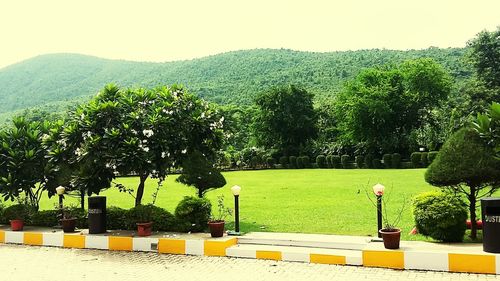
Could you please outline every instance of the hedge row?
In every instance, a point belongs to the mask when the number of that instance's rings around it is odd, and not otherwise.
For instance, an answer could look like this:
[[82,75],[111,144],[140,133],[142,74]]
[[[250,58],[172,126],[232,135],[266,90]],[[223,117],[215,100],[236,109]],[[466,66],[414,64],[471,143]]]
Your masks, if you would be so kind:
[[[211,214],[211,203],[205,198],[190,197],[186,196],[176,207],[174,215],[162,208],[152,205],[143,205],[132,208],[128,210],[113,206],[107,208],[107,228],[117,230],[133,230],[137,229],[136,224],[138,222],[153,221],[153,231],[203,232],[207,227],[207,223]],[[60,211],[56,210],[50,210],[34,211],[27,206],[18,204],[3,208],[0,205],[0,223],[7,224],[13,219],[23,219],[26,225],[49,227],[57,226],[60,215]],[[77,218],[77,227],[82,229],[88,227],[87,218],[87,213],[79,208],[72,207],[66,209],[69,216]]]
[[412,167],[417,168],[424,168],[430,165],[435,158],[438,152],[436,151],[433,151],[429,152],[415,152],[411,154],[410,158],[412,165]]

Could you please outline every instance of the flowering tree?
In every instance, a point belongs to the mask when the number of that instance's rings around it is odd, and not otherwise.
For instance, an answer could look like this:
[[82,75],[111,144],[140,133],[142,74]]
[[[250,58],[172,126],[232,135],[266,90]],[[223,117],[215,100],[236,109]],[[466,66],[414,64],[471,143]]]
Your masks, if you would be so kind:
[[139,176],[140,181],[136,191],[135,202],[136,206],[141,204],[146,180],[150,177],[158,179],[160,184],[167,175],[169,168],[179,167],[190,151],[198,150],[211,159],[222,145],[223,135],[222,129],[224,120],[213,106],[188,93],[181,86],[161,87],[150,89],[132,89],[120,90],[116,85],[107,85],[93,100],[77,109],[72,115],[71,120],[60,129],[57,137],[53,138],[51,148],[57,163],[68,163],[72,187],[86,190],[87,194],[97,193],[103,188],[109,187],[111,180],[118,175],[134,174]]

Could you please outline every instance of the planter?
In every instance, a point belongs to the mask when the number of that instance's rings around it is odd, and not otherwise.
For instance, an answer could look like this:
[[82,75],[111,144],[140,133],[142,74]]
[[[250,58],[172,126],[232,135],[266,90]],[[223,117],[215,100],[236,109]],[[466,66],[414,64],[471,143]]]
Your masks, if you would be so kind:
[[152,222],[149,222],[145,223],[136,223],[137,227],[138,236],[142,236],[142,237],[146,236],[150,236],[152,232],[152,227],[153,223]]
[[225,222],[223,221],[210,221],[212,222],[208,222],[209,230],[210,228],[211,237],[222,237],[224,234],[224,228]]
[[76,223],[77,219],[75,218],[70,218],[66,219],[61,219],[60,222],[62,226],[63,232],[68,233],[75,232]]
[[379,232],[381,233],[384,244],[385,249],[399,249],[400,242],[400,238],[401,230],[399,229],[393,229],[387,230],[382,228]]
[[10,220],[11,230],[14,231],[22,231],[24,226],[24,221],[19,219],[14,219],[16,220]]

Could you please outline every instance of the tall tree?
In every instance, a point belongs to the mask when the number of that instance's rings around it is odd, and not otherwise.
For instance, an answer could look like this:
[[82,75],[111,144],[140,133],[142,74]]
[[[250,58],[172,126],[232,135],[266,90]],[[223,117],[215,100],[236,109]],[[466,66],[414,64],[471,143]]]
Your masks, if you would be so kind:
[[256,100],[256,104],[259,109],[254,124],[258,144],[270,149],[277,149],[279,153],[287,155],[298,154],[303,146],[317,135],[316,125],[316,115],[313,106],[313,95],[305,90],[295,86],[291,85],[289,86],[277,87],[270,90],[259,95]]
[[476,70],[477,77],[486,84],[487,87],[492,88],[500,88],[500,25],[496,31],[491,32],[485,31],[480,32],[477,36],[468,42],[467,45],[470,49],[469,57]]

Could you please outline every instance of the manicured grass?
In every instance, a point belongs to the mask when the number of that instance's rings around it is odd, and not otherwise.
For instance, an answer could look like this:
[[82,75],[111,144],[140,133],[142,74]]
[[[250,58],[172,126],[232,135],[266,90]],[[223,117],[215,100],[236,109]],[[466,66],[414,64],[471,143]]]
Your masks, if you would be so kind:
[[[386,187],[387,208],[389,216],[394,218],[406,198],[407,202],[402,219],[398,226],[402,228],[403,239],[420,240],[424,237],[408,235],[414,224],[411,212],[411,198],[418,193],[434,189],[423,180],[424,169],[371,170],[365,169],[339,170],[335,169],[305,169],[301,170],[272,170],[225,172],[224,175],[228,183],[225,187],[209,192],[207,196],[215,207],[217,195],[224,194],[228,206],[233,206],[233,197],[229,188],[236,184],[241,186],[240,205],[241,227],[243,232],[260,231],[318,233],[353,235],[376,235],[376,209],[367,197],[367,193],[374,197],[370,187],[377,183],[383,183]],[[176,183],[174,175],[167,178],[158,195],[156,205],[164,208],[173,213],[178,202],[186,195],[195,195],[195,189]],[[108,204],[125,208],[133,208],[134,198],[113,188],[101,193],[107,197]],[[156,181],[148,179],[143,203],[150,203],[152,199],[151,194],[156,188]],[[127,177],[116,180],[130,188],[135,188],[139,182],[137,177]],[[41,209],[52,209],[58,200],[55,198],[42,200]],[[68,199],[77,205],[77,199]],[[234,221],[231,217],[227,221]]]

